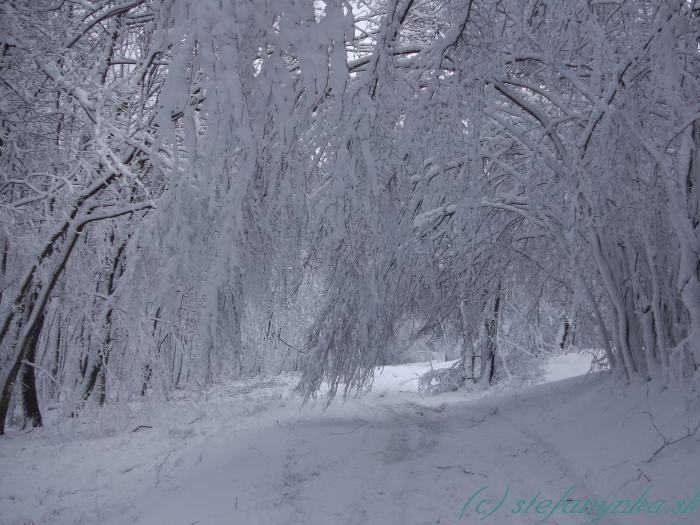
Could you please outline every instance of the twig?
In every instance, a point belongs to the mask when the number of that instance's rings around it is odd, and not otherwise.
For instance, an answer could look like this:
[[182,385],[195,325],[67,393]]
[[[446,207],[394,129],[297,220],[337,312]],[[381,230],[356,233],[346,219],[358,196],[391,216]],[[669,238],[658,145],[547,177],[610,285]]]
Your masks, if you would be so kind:
[[698,423],[692,430],[689,425],[686,427],[687,433],[679,438],[670,439],[660,430],[656,423],[652,414],[647,411],[642,412],[649,417],[651,424],[660,436],[662,439],[662,443],[645,462],[649,463],[661,452],[666,448],[692,437],[700,431],[700,420]]
[[340,435],[351,434],[367,424],[367,422],[363,420],[359,420],[360,422],[358,425],[351,430],[346,432],[332,432],[331,430],[330,434],[335,435]]
[[160,473],[164,465],[171,454],[172,451],[169,451],[162,462],[161,463],[156,465],[155,469],[156,485],[160,482],[159,481]]
[[129,472],[135,469],[144,465],[146,464],[142,463],[139,463],[141,464],[134,465],[125,469],[121,470],[120,473],[124,474]]
[[471,475],[479,475],[484,477],[488,477],[487,475],[480,472],[475,472],[469,471],[464,467],[456,465],[450,465],[446,466],[433,466],[434,468],[441,469],[448,469],[457,468],[461,470],[464,474]]
[[132,430],[132,433],[136,432],[142,429],[152,429],[153,427],[149,425],[140,425],[138,426]]
[[296,351],[297,352],[303,354],[305,354],[305,351],[301,350],[286,342],[281,336],[282,335],[278,335],[278,340],[280,341],[289,348]]

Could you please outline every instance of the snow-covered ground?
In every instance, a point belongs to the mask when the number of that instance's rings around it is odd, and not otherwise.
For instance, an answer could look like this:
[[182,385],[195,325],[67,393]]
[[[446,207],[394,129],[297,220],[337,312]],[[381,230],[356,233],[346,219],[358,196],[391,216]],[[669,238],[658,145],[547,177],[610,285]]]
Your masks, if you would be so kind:
[[[592,521],[588,514],[536,513],[535,506],[547,498],[556,501],[572,486],[567,499],[635,500],[648,489],[645,499],[669,499],[668,509],[679,499],[689,500],[700,488],[700,434],[666,447],[649,461],[661,443],[682,437],[700,416],[699,403],[675,391],[647,391],[645,386],[624,388],[595,376],[579,376],[518,391],[474,395],[461,392],[422,398],[417,391],[417,375],[429,369],[430,363],[385,367],[370,394],[328,407],[301,406],[292,394],[293,376],[221,386],[196,401],[184,395],[163,406],[134,405],[123,412],[101,413],[95,423],[66,420],[26,434],[17,433],[0,439],[0,523],[5,524],[239,524],[245,525],[424,524],[473,523],[512,524],[581,524]],[[693,514],[609,514],[599,523],[622,524],[693,525],[700,522],[700,498]],[[586,370],[576,355],[552,365],[547,377],[559,377]],[[520,498],[528,503],[540,492],[529,514],[515,513]],[[487,518],[486,514],[506,494],[504,505]]]
[[582,352],[580,353],[569,353],[551,357],[545,369],[544,378],[544,382],[551,382],[586,374],[590,371],[593,354],[589,352]]

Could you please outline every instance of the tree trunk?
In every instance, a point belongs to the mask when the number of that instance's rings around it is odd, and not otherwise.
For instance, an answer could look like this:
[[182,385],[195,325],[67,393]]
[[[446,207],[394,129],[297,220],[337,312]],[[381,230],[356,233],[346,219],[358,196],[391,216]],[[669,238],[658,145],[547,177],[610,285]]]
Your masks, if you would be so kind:
[[561,318],[562,322],[558,344],[559,348],[563,350],[565,348],[567,340],[569,339],[569,335],[571,330],[571,322],[568,317],[564,314]]
[[470,381],[474,382],[476,380],[475,373],[475,351],[471,335],[472,330],[469,327],[469,318],[467,310],[467,301],[463,299],[460,303],[460,311],[462,326],[462,337],[463,341],[462,346],[462,353],[463,375],[464,381]]
[[487,317],[484,322],[485,328],[485,341],[483,342],[481,360],[481,371],[480,380],[483,385],[493,386],[496,369],[496,361],[498,325],[501,295],[501,286],[499,282],[496,293],[493,299],[493,310],[487,313]]
[[[23,410],[25,418],[25,426],[28,422],[32,427],[37,427],[42,426],[42,417],[40,411],[36,386],[35,370],[33,366],[28,364],[23,364],[21,372],[20,382]],[[44,317],[43,313],[38,316],[37,323],[33,327],[27,342],[24,359],[29,363],[35,364],[36,350],[44,322]]]

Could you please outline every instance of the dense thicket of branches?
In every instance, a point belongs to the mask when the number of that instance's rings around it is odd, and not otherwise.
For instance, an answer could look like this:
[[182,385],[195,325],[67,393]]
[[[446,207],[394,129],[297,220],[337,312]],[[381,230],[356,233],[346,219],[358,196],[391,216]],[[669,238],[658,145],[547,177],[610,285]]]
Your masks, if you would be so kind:
[[449,333],[463,345],[458,380],[490,384],[545,348],[562,348],[574,340],[604,349],[604,365],[626,380],[677,381],[700,376],[700,203],[697,182],[700,165],[700,5],[688,0],[606,2],[543,0],[380,0],[363,2],[296,0],[9,0],[0,6],[0,428],[21,406],[24,424],[41,425],[41,404],[58,401],[74,416],[86,402],[100,403],[210,382],[222,377],[292,369],[302,370],[302,391],[312,396],[326,379],[333,393],[366,386],[400,330],[411,324],[413,334]]

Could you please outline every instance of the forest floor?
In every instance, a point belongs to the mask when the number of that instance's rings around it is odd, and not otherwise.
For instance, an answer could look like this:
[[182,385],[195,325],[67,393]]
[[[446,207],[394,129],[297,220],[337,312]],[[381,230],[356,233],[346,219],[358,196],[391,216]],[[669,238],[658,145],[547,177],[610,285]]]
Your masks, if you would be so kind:
[[[19,431],[0,439],[0,524],[88,524],[227,525],[476,524],[620,524],[695,525],[700,519],[700,432],[654,453],[664,442],[682,438],[700,417],[699,403],[680,392],[647,390],[647,386],[623,387],[598,376],[578,376],[525,389],[484,394],[453,393],[423,398],[417,392],[416,374],[430,368],[426,363],[384,368],[370,393],[327,408],[301,405],[292,394],[293,376],[221,386],[194,401],[186,396],[162,406],[134,406],[95,415],[91,423],[64,420],[27,434]],[[613,502],[627,499],[639,506],[626,514],[606,512],[596,516],[584,511],[584,499]],[[552,366],[552,374],[566,374],[566,367],[560,362]]]

